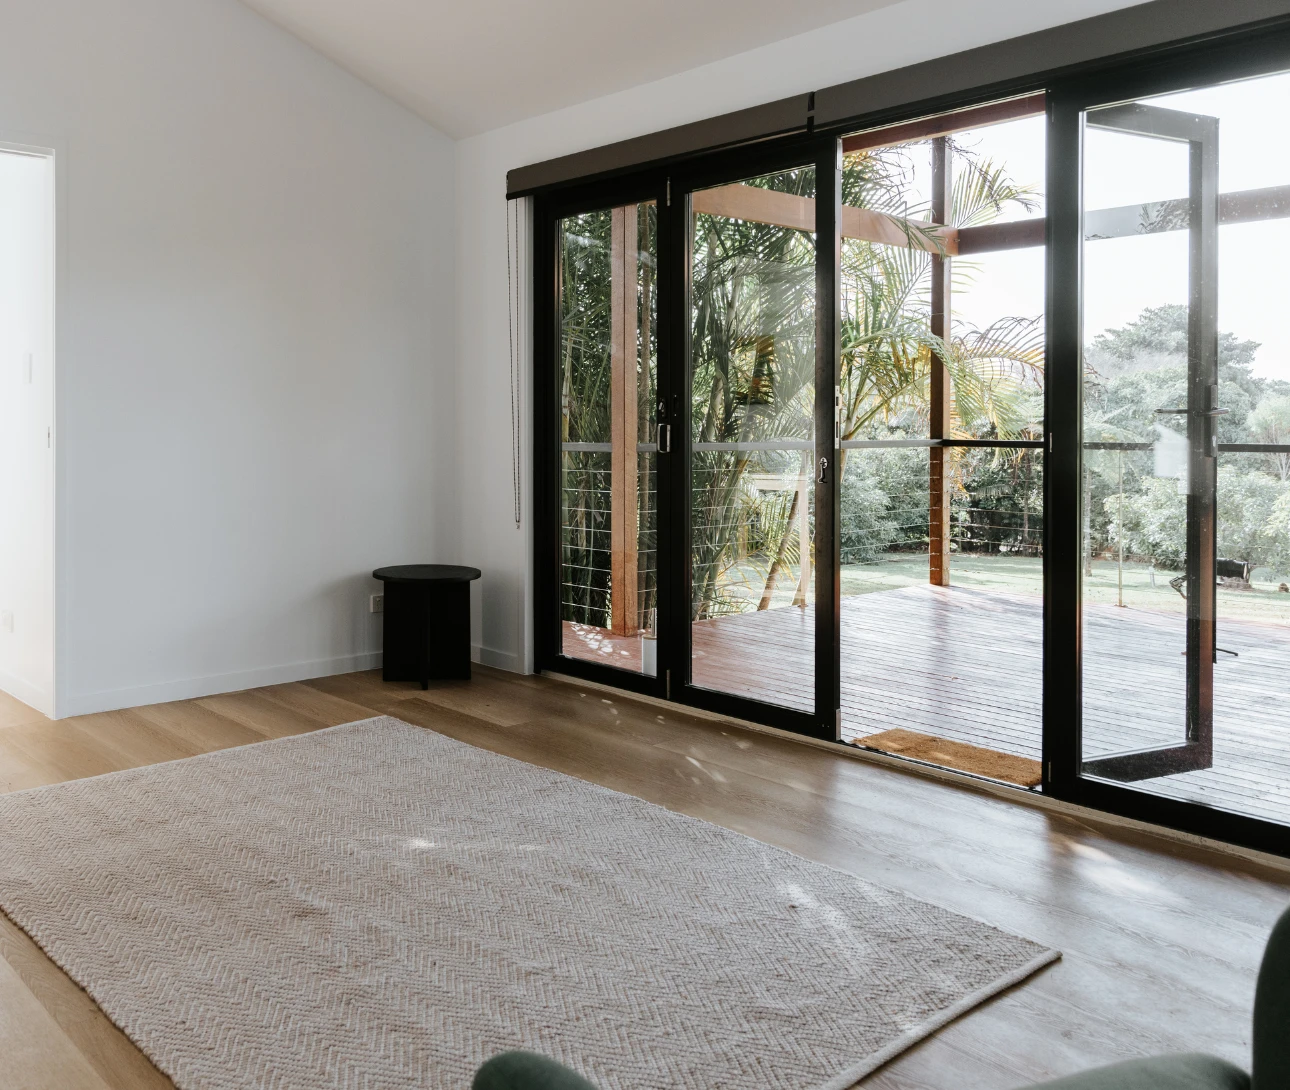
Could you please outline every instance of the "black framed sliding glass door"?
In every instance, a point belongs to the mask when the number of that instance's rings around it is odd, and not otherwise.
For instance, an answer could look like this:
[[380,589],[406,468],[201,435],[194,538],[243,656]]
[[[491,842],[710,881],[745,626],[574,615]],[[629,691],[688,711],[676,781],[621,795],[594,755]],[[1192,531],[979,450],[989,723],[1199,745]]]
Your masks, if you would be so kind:
[[829,629],[831,596],[817,609],[817,586],[833,580],[833,551],[818,546],[820,532],[831,542],[832,379],[835,356],[834,307],[817,308],[816,299],[835,295],[837,167],[829,142],[813,142],[827,151],[822,185],[817,161],[791,152],[727,156],[698,170],[658,177],[661,199],[641,200],[630,185],[589,186],[540,205],[535,252],[538,265],[537,377],[538,415],[538,658],[540,665],[829,738],[836,728],[836,698],[818,649],[817,628]]
[[1247,75],[1257,57],[1216,56],[1204,64],[1079,83],[1059,93],[1053,122],[1061,143],[1055,157],[1068,183],[1065,220],[1055,224],[1054,296],[1066,333],[1066,387],[1076,398],[1059,409],[1060,494],[1077,500],[1078,525],[1067,523],[1059,598],[1073,607],[1079,638],[1058,646],[1057,687],[1073,694],[1078,715],[1055,713],[1049,726],[1056,793],[1135,816],[1261,846],[1275,846],[1279,835],[1263,821],[1290,824],[1290,543],[1290,345],[1280,313],[1286,282],[1282,249],[1290,240],[1290,164],[1268,128],[1290,105],[1290,74]]
[[690,630],[689,684],[695,688],[815,715],[816,338],[816,192],[814,164],[696,190],[688,196],[689,328],[686,376],[689,408],[688,447]]
[[546,653],[645,691],[655,690],[659,674],[659,452],[658,199],[635,199],[628,190],[599,192],[548,212],[535,252],[540,262],[539,286],[552,304],[538,324],[551,339],[536,384],[548,411],[539,418],[539,431],[552,456],[540,478],[544,525],[554,548],[546,552],[540,611],[544,614]]
[[[1122,346],[1115,332],[1099,331],[1084,360],[1083,690],[1082,774],[1124,782],[1143,781],[1212,767],[1213,723],[1217,422],[1217,351],[1218,119],[1145,103],[1127,103],[1085,112],[1084,312],[1099,315],[1124,306],[1124,285],[1113,266],[1151,270],[1139,293],[1149,321],[1171,322],[1176,342],[1164,351]],[[1168,503],[1175,547],[1168,558],[1126,528],[1140,525],[1149,495]],[[1115,603],[1107,602],[1112,566],[1115,580]],[[1128,160],[1138,167],[1128,179],[1122,165]],[[1141,574],[1144,558],[1149,564],[1145,587]]]
[[1289,31],[1073,77],[936,113],[758,141],[540,195],[535,220],[535,544],[539,667],[1211,836],[1277,849],[1290,822],[1290,327],[1283,320],[1290,227],[1290,157],[1270,135],[1290,112]]

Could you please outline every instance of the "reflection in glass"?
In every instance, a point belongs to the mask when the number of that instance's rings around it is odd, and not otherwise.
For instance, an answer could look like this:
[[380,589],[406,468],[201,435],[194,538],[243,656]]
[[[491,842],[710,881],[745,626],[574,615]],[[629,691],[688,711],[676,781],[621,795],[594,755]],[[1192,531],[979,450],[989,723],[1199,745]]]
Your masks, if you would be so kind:
[[561,220],[559,235],[560,280],[561,606],[562,654],[650,675],[656,675],[656,397],[656,206],[650,203],[587,213]]
[[692,196],[691,489],[692,683],[803,711],[814,710],[813,554],[815,359],[815,178],[809,167],[697,192]]
[[[1105,295],[1119,289],[1115,268],[1168,265],[1173,273],[1151,285],[1159,305],[1136,324],[1097,332],[1084,353],[1083,582],[1083,757],[1087,760],[1135,750],[1169,747],[1184,740],[1186,716],[1186,581],[1188,465],[1188,396],[1189,232],[1139,232],[1144,216],[1118,212],[1122,208],[1147,208],[1189,195],[1189,146],[1187,142],[1093,127],[1086,131],[1085,315],[1094,316],[1117,303]],[[1125,521],[1146,503],[1171,512],[1173,548],[1147,565]],[[1136,342],[1171,341],[1174,351],[1139,351]],[[1126,161],[1136,165],[1129,179],[1121,166]]]

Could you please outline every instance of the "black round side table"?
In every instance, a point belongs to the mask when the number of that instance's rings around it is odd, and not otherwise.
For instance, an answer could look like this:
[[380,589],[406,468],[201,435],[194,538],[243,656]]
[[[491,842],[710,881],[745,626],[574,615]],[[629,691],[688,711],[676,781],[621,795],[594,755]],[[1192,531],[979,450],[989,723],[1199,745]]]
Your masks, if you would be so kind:
[[470,679],[471,659],[469,583],[482,575],[479,569],[457,565],[415,564],[377,568],[371,575],[385,584],[383,626],[383,681],[419,681],[424,690],[431,679]]

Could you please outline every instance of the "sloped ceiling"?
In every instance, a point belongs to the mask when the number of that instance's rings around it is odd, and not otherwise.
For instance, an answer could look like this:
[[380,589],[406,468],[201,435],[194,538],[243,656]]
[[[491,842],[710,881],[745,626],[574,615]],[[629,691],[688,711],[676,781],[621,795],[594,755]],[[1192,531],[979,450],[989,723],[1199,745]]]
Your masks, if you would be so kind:
[[651,81],[897,2],[887,0],[491,0],[246,0],[247,4],[451,136],[459,138]]

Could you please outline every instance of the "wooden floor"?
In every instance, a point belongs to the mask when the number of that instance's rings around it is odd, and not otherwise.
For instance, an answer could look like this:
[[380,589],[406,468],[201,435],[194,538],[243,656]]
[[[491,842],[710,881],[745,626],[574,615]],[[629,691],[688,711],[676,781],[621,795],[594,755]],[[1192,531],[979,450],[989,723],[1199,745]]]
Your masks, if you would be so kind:
[[[1042,605],[1038,598],[958,587],[918,586],[842,598],[841,633],[843,732],[848,740],[899,727],[1037,760],[1041,757],[1042,663]],[[1219,642],[1238,655],[1220,654],[1215,665],[1214,762],[1213,768],[1140,784],[1162,794],[1290,823],[1290,632],[1277,626],[1224,621]],[[1183,617],[1103,605],[1086,606],[1084,629],[1084,757],[1183,742],[1185,669]],[[694,624],[694,680],[697,685],[807,711],[813,710],[814,609],[785,608],[720,617]],[[639,641],[614,638],[600,629],[566,625],[565,652],[639,669]]]
[[[1206,1049],[1247,1065],[1255,972],[1266,933],[1290,897],[1290,872],[1140,834],[1103,828],[875,765],[849,755],[672,712],[563,682],[478,669],[474,682],[438,684],[426,692],[364,673],[53,722],[0,695],[0,788],[15,790],[161,761],[387,713],[487,748],[640,796],[1062,949],[1063,961],[962,1018],[871,1076],[863,1085],[891,1090],[1002,1090],[1102,1062],[1167,1050]],[[170,1085],[21,931],[0,915],[0,1081],[7,1090],[132,1090]]]

